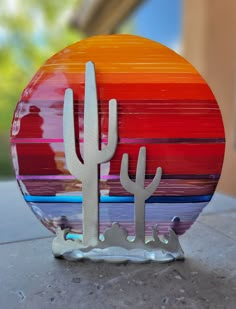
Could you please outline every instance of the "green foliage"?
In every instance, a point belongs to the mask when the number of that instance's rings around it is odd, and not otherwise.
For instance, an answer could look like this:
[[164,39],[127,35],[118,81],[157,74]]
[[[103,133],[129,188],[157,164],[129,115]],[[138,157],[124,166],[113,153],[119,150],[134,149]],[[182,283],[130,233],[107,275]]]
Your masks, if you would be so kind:
[[13,112],[17,102],[23,90],[27,85],[32,77],[43,63],[52,55],[64,47],[80,39],[81,35],[77,32],[72,31],[69,27],[69,18],[72,13],[76,0],[63,1],[53,0],[26,0],[22,1],[18,0],[11,1],[5,0],[0,2],[0,70],[1,74],[0,85],[0,132],[2,144],[0,146],[0,175],[5,170],[4,174],[8,174],[9,168],[4,168],[11,165],[7,161],[9,150],[8,142],[9,134]]

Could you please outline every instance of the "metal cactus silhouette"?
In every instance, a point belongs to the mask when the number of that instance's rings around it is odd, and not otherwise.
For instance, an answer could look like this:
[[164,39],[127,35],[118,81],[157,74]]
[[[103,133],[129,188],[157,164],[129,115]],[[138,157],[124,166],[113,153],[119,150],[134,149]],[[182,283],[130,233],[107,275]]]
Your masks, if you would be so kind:
[[162,171],[161,167],[157,168],[155,176],[152,182],[145,189],[145,182],[146,160],[146,148],[141,146],[139,153],[136,171],[136,180],[134,181],[131,180],[128,174],[128,154],[123,154],[120,173],[120,179],[121,183],[125,190],[133,194],[135,199],[135,222],[136,240],[140,240],[145,242],[145,200],[149,198],[154,192],[157,188],[160,182]]
[[63,120],[63,129],[66,163],[70,173],[78,179],[82,181],[82,189],[83,201],[82,205],[83,209],[83,244],[86,246],[94,246],[98,241],[98,206],[99,202],[98,185],[98,165],[110,161],[115,152],[117,144],[117,103],[115,99],[111,99],[109,102],[109,117],[108,142],[106,146],[99,150],[98,102],[97,98],[96,83],[94,64],[91,61],[86,63],[85,78],[84,116],[84,141],[83,146],[84,150],[83,155],[83,162],[81,162],[76,153],[74,123],[73,90],[69,88],[65,90]]

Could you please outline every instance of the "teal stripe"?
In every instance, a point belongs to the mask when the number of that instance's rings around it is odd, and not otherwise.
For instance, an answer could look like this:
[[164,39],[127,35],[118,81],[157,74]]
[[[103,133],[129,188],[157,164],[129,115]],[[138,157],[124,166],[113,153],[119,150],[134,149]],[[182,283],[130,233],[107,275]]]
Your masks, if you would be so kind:
[[[149,203],[188,203],[207,202],[211,200],[212,196],[213,195],[206,195],[202,196],[153,196],[149,198],[146,202]],[[26,202],[31,202],[52,203],[56,203],[54,202],[61,203],[82,203],[82,196],[37,196],[25,195],[24,197]],[[134,201],[134,197],[132,196],[101,196],[100,199],[100,203],[133,203]]]

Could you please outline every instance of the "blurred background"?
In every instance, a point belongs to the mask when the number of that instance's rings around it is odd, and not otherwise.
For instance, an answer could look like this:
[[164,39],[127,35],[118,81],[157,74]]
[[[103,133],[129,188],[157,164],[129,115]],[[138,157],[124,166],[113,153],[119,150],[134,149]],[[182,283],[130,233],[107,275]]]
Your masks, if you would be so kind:
[[122,33],[130,33],[146,37],[164,44],[182,55],[193,64],[209,84],[216,97],[223,115],[227,142],[225,160],[221,180],[217,189],[225,194],[236,196],[236,97],[236,67],[235,54],[236,0],[230,0],[136,0],[69,0],[65,1],[51,0],[1,0],[0,5],[0,146],[0,177],[6,179],[14,177],[10,156],[9,138],[12,116],[17,102],[22,92],[38,69],[48,58],[61,49],[85,37],[99,34]]

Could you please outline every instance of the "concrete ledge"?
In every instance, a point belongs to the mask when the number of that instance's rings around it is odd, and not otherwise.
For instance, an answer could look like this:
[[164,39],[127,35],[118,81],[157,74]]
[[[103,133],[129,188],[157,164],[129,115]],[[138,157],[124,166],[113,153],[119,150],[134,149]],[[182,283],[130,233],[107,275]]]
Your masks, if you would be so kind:
[[[11,182],[0,183],[1,199],[0,216],[5,219],[0,222],[0,233],[2,244],[0,244],[0,290],[1,308],[8,309],[56,308],[61,309],[68,308],[73,309],[94,308],[98,309],[123,308],[128,308],[193,309],[209,308],[220,309],[224,308],[234,309],[236,300],[236,213],[235,200],[217,193],[209,205],[190,230],[179,239],[186,254],[186,261],[167,264],[116,264],[84,262],[75,263],[54,259],[51,252],[52,237],[46,238],[51,235],[37,220],[24,203],[15,182]],[[9,238],[9,228],[12,233]]]

